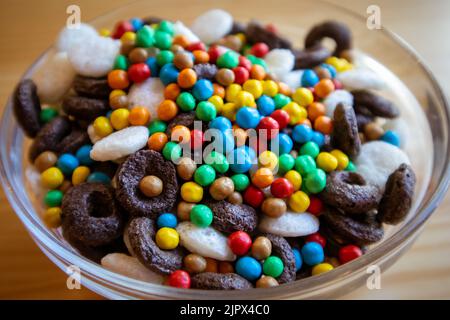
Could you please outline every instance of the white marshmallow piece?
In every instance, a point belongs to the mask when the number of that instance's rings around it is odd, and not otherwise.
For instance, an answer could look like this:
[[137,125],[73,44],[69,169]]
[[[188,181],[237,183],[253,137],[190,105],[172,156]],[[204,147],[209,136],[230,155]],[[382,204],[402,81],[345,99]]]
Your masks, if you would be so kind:
[[95,143],[90,153],[91,158],[96,161],[103,161],[116,160],[133,153],[143,148],[147,143],[149,132],[147,127],[143,126],[132,126],[113,133],[103,138]]
[[383,141],[374,141],[363,144],[361,150],[355,162],[357,172],[363,176],[367,183],[374,185],[380,188],[380,190],[384,191],[387,180],[391,173],[392,173],[403,163],[410,164],[409,158],[404,151],[393,145]]
[[192,253],[196,253],[202,256],[212,258],[221,261],[234,261],[236,257],[229,247],[227,238],[223,234],[211,227],[202,228],[197,226],[190,222],[181,222],[176,229],[180,237],[180,244]]
[[301,87],[301,78],[304,72],[304,70],[298,69],[300,70],[295,70],[287,73],[283,75],[282,76],[280,80],[286,84],[293,90],[297,89],[297,88]]
[[174,29],[174,34],[175,36],[180,35],[185,36],[189,42],[193,43],[198,42],[200,41],[199,37],[196,35],[187,27],[180,21],[176,21],[173,25]]
[[94,39],[98,37],[97,31],[91,26],[87,24],[81,23],[75,28],[71,28],[65,27],[59,34],[55,44],[56,48],[59,52],[68,52],[73,46],[77,46],[85,42],[90,41],[93,37]]
[[148,269],[137,260],[139,259],[127,255],[122,253],[111,253],[101,258],[101,265],[107,269],[111,271],[134,279],[157,284],[162,284],[164,280],[163,276],[152,271]]
[[132,85],[128,94],[129,107],[130,109],[136,106],[142,106],[146,108],[151,115],[152,120],[153,119],[157,118],[157,109],[159,105],[164,99],[164,86],[160,79],[152,77],[141,83],[135,84]]
[[295,62],[295,58],[291,51],[287,49],[274,49],[267,53],[267,54],[264,58],[268,68],[269,72],[274,74],[280,78],[284,75],[291,71],[294,67]]
[[296,213],[287,211],[282,216],[275,218],[269,217],[264,215],[261,220],[259,226],[259,230],[264,232],[271,233],[281,236],[286,237],[294,237],[305,236],[317,232],[320,224],[318,219],[313,215],[307,212],[301,213]]
[[345,88],[350,90],[365,89],[370,89],[379,90],[383,88],[385,84],[383,80],[379,76],[369,69],[363,68],[356,68],[337,74],[337,79],[342,82]]
[[206,43],[206,44],[210,44],[219,40],[230,32],[232,28],[233,23],[233,19],[231,15],[227,12],[223,10],[219,9],[214,9],[206,12],[196,18],[191,27],[192,32],[198,36],[200,40]]
[[49,53],[49,55],[44,62],[40,65],[38,70],[33,74],[33,79],[37,87],[37,92],[40,99],[41,103],[55,103],[61,100],[64,95],[69,91],[76,75],[75,71],[68,59],[67,53],[63,52],[53,52],[55,51]]
[[89,137],[92,144],[94,144],[98,141],[102,139],[101,138],[100,136],[96,134],[95,130],[92,124],[88,126],[87,131]]
[[326,115],[331,118],[333,119],[334,117],[334,112],[336,107],[339,103],[343,103],[344,105],[353,106],[353,96],[349,91],[345,90],[335,90],[326,97],[323,102],[326,108]]

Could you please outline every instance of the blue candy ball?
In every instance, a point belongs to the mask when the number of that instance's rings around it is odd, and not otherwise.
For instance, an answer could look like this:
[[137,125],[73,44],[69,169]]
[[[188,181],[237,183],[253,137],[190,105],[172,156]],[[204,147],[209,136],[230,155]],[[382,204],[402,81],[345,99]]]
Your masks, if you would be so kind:
[[177,218],[174,214],[170,213],[162,213],[157,219],[157,227],[160,228],[166,227],[171,228],[176,228],[177,224]]
[[[276,153],[280,155],[283,154],[288,153],[292,150],[293,146],[293,142],[291,138],[288,134],[284,133],[279,133],[276,137],[272,139],[270,144],[271,146],[271,150]],[[278,147],[278,151],[277,153],[277,149]]]
[[304,245],[301,250],[302,259],[307,265],[312,266],[316,265],[323,262],[324,260],[324,251],[322,247],[319,243],[315,242],[309,242]]
[[389,130],[387,130],[380,139],[381,140],[383,141],[391,144],[398,147],[400,146],[400,140],[399,136],[396,132]]
[[231,129],[227,129],[224,131],[216,131],[213,136],[214,136],[214,149],[219,152],[225,154],[229,153],[230,152],[234,149],[235,145],[234,137],[233,136],[232,131]]
[[302,266],[302,258],[299,250],[295,248],[293,249],[292,250],[294,255],[295,261],[296,271],[300,270]]
[[247,256],[238,259],[235,266],[235,269],[237,273],[246,279],[250,281],[254,281],[260,278],[262,273],[262,269],[261,265],[259,261],[251,257]]
[[74,155],[66,153],[67,154],[62,154],[57,161],[57,166],[63,173],[63,174],[67,176],[72,174],[72,173],[79,165],[79,161]]
[[256,102],[257,104],[257,108],[259,112],[262,116],[268,116],[274,112],[275,108],[275,104],[274,100],[270,97],[266,95],[262,95]]
[[81,165],[83,165],[88,166],[93,164],[95,162],[94,161],[90,156],[90,152],[92,149],[92,145],[84,145],[78,149],[75,155]]
[[256,152],[253,148],[246,145],[244,146],[243,146],[246,150],[252,160],[255,160],[257,157]]
[[301,124],[295,126],[292,132],[292,136],[293,140],[299,143],[304,143],[309,142],[312,138],[313,134],[313,130],[307,125],[303,124]]
[[328,70],[332,78],[335,78],[337,73],[335,68],[332,65],[324,63],[320,65],[322,66],[320,67],[322,67]]
[[200,101],[204,101],[208,99],[213,95],[214,91],[213,85],[211,81],[206,79],[201,79],[196,82],[192,90],[192,93],[196,99]]
[[325,143],[325,136],[321,133],[322,132],[314,131],[311,138],[311,141],[315,142],[319,147],[320,149]]
[[320,80],[316,73],[312,70],[310,69],[306,69],[302,75],[301,80],[301,85],[304,87],[314,87],[319,81]]
[[156,57],[149,57],[146,62],[147,65],[150,69],[151,73],[151,77],[158,77],[160,69],[159,65],[157,63]]
[[87,179],[87,182],[96,182],[106,184],[110,184],[111,182],[111,178],[110,180],[109,176],[102,172],[94,172],[90,174]]
[[256,128],[258,125],[260,121],[261,117],[257,109],[248,107],[241,107],[236,114],[236,123],[242,128],[247,129],[252,128]]
[[139,31],[137,30],[141,29],[144,24],[142,20],[143,19],[137,18],[134,18],[130,19],[130,22],[133,27],[134,31]]
[[178,78],[179,72],[177,68],[171,63],[164,65],[160,70],[160,74],[159,72],[160,79],[163,83],[166,86],[171,83],[176,83]]
[[222,116],[219,116],[209,122],[209,128],[212,128],[217,129],[221,131],[224,131],[228,129],[232,129],[232,125],[231,121],[227,118]]
[[252,165],[252,159],[249,153],[245,147],[239,147],[227,154],[227,161],[229,162],[231,170],[236,173],[244,173],[248,171],[251,167]]

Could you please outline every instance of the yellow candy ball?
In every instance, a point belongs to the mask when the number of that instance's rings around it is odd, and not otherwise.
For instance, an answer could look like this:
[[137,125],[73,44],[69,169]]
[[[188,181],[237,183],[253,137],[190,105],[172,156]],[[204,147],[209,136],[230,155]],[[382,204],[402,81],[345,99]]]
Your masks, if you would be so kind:
[[340,150],[336,149],[335,149],[330,152],[337,160],[338,161],[337,170],[343,170],[347,167],[349,163],[349,159],[347,155]]
[[294,93],[292,97],[293,97],[293,100],[301,106],[305,107],[309,105],[314,101],[314,97],[312,91],[306,88],[298,88]]
[[246,107],[251,107],[255,106],[255,99],[253,95],[249,92],[241,90],[237,95],[236,102],[236,106],[239,107],[248,106]]
[[201,201],[203,197],[203,189],[201,186],[196,183],[191,181],[192,182],[187,182],[182,185],[181,190],[181,197],[185,200],[183,201],[196,203]]
[[284,177],[285,178],[293,185],[294,191],[298,191],[301,187],[302,183],[302,178],[299,172],[298,172],[294,170],[291,170],[285,173]]
[[106,117],[102,116],[95,118],[93,125],[96,134],[101,137],[105,137],[112,133],[113,132],[113,128],[111,125],[110,120]]
[[73,185],[77,185],[82,183],[85,182],[90,174],[90,170],[89,167],[83,166],[79,166],[73,171],[72,176],[72,183]]
[[135,41],[136,37],[136,34],[134,32],[128,31],[126,32],[121,36],[120,40],[123,42],[128,42]]
[[177,231],[175,229],[167,227],[162,227],[164,228],[159,229],[156,234],[156,243],[158,247],[164,250],[170,250],[174,249],[178,246],[179,242],[179,235]]
[[276,154],[274,152],[270,151],[267,150],[267,151],[262,152],[259,156],[258,160],[260,167],[268,168],[273,171],[277,166],[278,164],[278,158]]
[[337,72],[341,72],[346,71],[353,68],[353,65],[346,60],[342,58],[340,58],[333,56],[334,57],[329,57],[325,62],[328,64],[332,65],[336,70]]
[[262,95],[263,91],[263,86],[260,80],[251,79],[246,81],[245,81],[243,85],[243,89],[248,92],[252,94],[254,98],[255,99],[259,98]]
[[57,188],[62,184],[64,180],[64,176],[60,169],[56,167],[51,167],[41,173],[41,181],[44,186],[50,189],[55,189]]
[[246,37],[244,33],[237,33],[236,35],[240,40],[242,44],[245,44],[247,41]]
[[222,106],[223,108],[224,103],[223,99],[219,96],[217,95],[213,95],[207,100],[215,106],[217,113],[220,113],[222,110]]
[[116,90],[112,90],[109,96],[109,99],[111,99],[117,96],[119,96],[126,95],[125,91],[118,89],[114,89]]
[[47,209],[44,213],[43,218],[44,223],[50,228],[58,228],[61,224],[61,213],[62,211],[60,207],[52,207]]
[[115,130],[120,130],[125,128],[129,126],[129,122],[128,120],[130,112],[128,109],[124,108],[120,108],[115,110],[111,113],[110,120],[110,122],[112,126]]
[[320,152],[316,159],[316,163],[319,168],[327,172],[330,172],[337,169],[338,164],[338,160],[331,153],[325,152]]
[[316,265],[315,265],[312,270],[312,275],[317,275],[333,270],[334,268],[331,264],[327,263],[321,263]]
[[225,93],[225,97],[228,102],[236,102],[237,100],[237,96],[240,91],[242,91],[242,87],[238,84],[230,84],[226,89]]
[[267,80],[263,82],[263,94],[268,96],[273,97],[278,93],[278,86],[276,82],[272,80]]
[[111,32],[110,30],[106,28],[103,28],[99,30],[99,35],[103,37],[109,37],[111,36]]
[[293,211],[298,212],[305,212],[309,206],[310,205],[310,201],[309,197],[305,192],[301,191],[296,191],[295,193],[291,195],[288,201],[290,207]]
[[221,113],[222,115],[232,121],[235,121],[236,113],[236,105],[233,103],[225,103],[222,108]]
[[290,102],[281,109],[285,111],[290,115],[289,124],[294,125],[306,119],[307,117],[307,110],[303,107],[301,107],[298,103],[294,102]]

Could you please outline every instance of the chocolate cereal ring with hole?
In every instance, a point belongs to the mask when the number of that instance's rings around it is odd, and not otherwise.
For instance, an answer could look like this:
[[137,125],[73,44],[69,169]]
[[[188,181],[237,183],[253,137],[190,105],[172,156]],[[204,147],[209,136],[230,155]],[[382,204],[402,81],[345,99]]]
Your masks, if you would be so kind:
[[410,166],[406,164],[401,164],[389,177],[387,181],[385,191],[379,205],[377,218],[384,223],[395,225],[399,223],[405,219],[410,209],[412,204],[416,179],[414,172]]
[[101,99],[108,99],[111,89],[109,85],[106,77],[98,78],[88,77],[77,75],[73,83],[73,87],[77,94],[84,97],[94,98]]
[[253,287],[252,283],[235,273],[222,273],[208,272],[204,272],[195,275],[191,277],[191,287],[196,289],[217,290],[241,290],[254,288]]
[[359,218],[347,216],[335,208],[327,207],[322,216],[323,222],[334,232],[349,242],[356,244],[360,246],[366,245],[380,241],[383,238],[384,232],[382,224],[373,219],[366,219],[367,217],[363,216]]
[[364,178],[359,174],[355,172],[343,171],[334,171],[328,174],[325,188],[320,195],[325,204],[332,206],[341,210],[350,215],[355,214],[363,214],[377,207],[381,197],[379,189],[375,186],[367,184]]
[[155,223],[152,219],[145,217],[138,217],[131,220],[125,231],[125,237],[132,251],[131,253],[138,258],[141,263],[152,271],[162,274],[167,275],[177,270],[182,268],[183,250],[179,247],[172,250],[163,250],[158,247],[154,240],[156,229]]
[[77,124],[71,121],[66,116],[58,116],[48,123],[40,130],[29,149],[29,157],[32,162],[41,153],[45,151],[52,151],[58,154],[63,153],[75,153],[81,146],[90,142],[89,137],[86,131],[81,129]]
[[340,57],[341,53],[348,50],[352,48],[352,35],[350,30],[347,25],[339,22],[333,21],[327,21],[320,24],[314,26],[308,33],[305,39],[305,48],[311,48],[321,43],[324,38],[329,38],[333,39],[336,45],[333,54],[335,56]]
[[295,57],[295,61],[294,70],[300,69],[304,69],[313,68],[318,65],[324,62],[327,58],[331,56],[330,51],[325,47],[319,44],[312,47],[301,50],[297,49],[292,50]]
[[86,121],[91,122],[97,117],[105,115],[110,109],[109,104],[107,100],[100,100],[95,98],[91,98],[79,96],[68,96],[63,100],[62,107],[65,113],[73,117],[78,120]]
[[398,109],[392,102],[385,98],[370,91],[362,89],[363,90],[354,90],[350,92],[353,96],[355,109],[357,109],[361,106],[366,108],[374,116],[386,118],[393,118],[398,117],[400,113]]
[[122,235],[124,219],[119,207],[114,198],[114,193],[112,188],[102,183],[84,183],[71,187],[64,196],[62,203],[62,228],[67,235],[72,238],[77,240],[87,247],[96,247],[109,244]]
[[247,26],[245,33],[246,39],[251,43],[255,43],[262,42],[266,43],[269,47],[271,49],[279,48],[292,49],[292,43],[288,40],[273,32],[267,29],[257,21],[251,21]]
[[204,203],[212,210],[214,215],[212,225],[218,230],[227,233],[231,233],[235,231],[243,231],[251,234],[257,227],[258,219],[256,211],[250,206],[243,204],[233,204],[225,200],[219,201],[210,200]]
[[187,127],[191,129],[193,127],[196,116],[195,112],[187,112],[185,113],[181,113],[171,120],[168,125],[166,131],[166,133],[170,138],[172,129],[177,125],[182,125]]
[[334,111],[333,130],[331,135],[332,143],[335,147],[339,149],[351,157],[355,157],[359,154],[361,146],[360,138],[358,132],[358,127],[356,115],[354,111],[353,107],[339,103]]
[[273,234],[265,233],[261,235],[268,238],[272,244],[272,255],[276,255],[283,261],[284,267],[283,273],[277,278],[279,283],[286,283],[294,281],[296,278],[296,272],[295,257],[291,247],[285,238]]
[[37,94],[37,88],[32,79],[23,79],[17,86],[14,93],[13,109],[16,120],[24,131],[27,136],[32,138],[37,135],[41,127],[40,118],[41,106],[39,98]]
[[[178,185],[175,166],[171,161],[166,161],[160,153],[152,150],[141,150],[128,157],[126,161],[120,165],[117,175],[117,180],[116,198],[124,208],[133,216],[143,216],[155,218],[162,212],[170,212],[176,202],[178,190]],[[160,195],[153,197],[147,197],[139,190],[139,184],[142,178],[149,175],[154,175],[163,181],[163,190]]]

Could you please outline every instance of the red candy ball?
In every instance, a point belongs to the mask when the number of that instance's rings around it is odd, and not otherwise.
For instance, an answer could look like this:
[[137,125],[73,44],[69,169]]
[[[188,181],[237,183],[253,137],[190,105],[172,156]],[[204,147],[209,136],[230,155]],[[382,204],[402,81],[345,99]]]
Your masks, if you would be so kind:
[[186,51],[187,50],[192,52],[196,50],[206,51],[206,48],[204,43],[202,42],[193,42],[195,43],[191,43],[186,47]]
[[286,198],[290,196],[291,196],[294,191],[294,188],[291,182],[285,178],[276,178],[271,185],[271,192],[274,197],[279,198]]
[[117,39],[121,38],[124,33],[130,31],[134,31],[134,29],[132,25],[129,21],[121,21],[116,24],[115,29],[112,35],[113,39]]
[[196,129],[194,129],[190,131],[191,136],[190,143],[191,143],[191,147],[194,151],[195,150],[201,149],[204,141],[204,136],[202,131]]
[[250,60],[244,56],[239,56],[239,62],[238,66],[239,66],[243,67],[249,71],[251,70],[252,64]]
[[285,111],[280,109],[275,111],[269,116],[271,117],[277,121],[279,125],[279,129],[283,129],[286,128],[289,123],[290,118],[288,113]]
[[229,235],[228,240],[228,244],[233,253],[239,256],[245,255],[249,250],[252,245],[252,240],[250,236],[245,232],[241,231],[236,231]]
[[343,86],[341,82],[340,81],[336,79],[332,79],[333,85],[334,83],[335,90],[343,89]]
[[241,85],[246,81],[249,79],[249,72],[245,67],[239,66],[237,68],[236,66],[233,70],[235,77],[235,78],[234,82]]
[[310,196],[310,204],[307,210],[310,213],[316,216],[320,215],[323,209],[323,204],[321,200],[317,197],[313,196]]
[[151,76],[151,72],[150,69],[146,63],[138,63],[130,66],[128,70],[128,76],[130,80],[136,83],[139,83],[144,81]]
[[182,288],[190,288],[191,281],[190,276],[186,271],[181,270],[177,270],[170,274],[170,275],[168,279],[168,285],[173,287]]
[[265,28],[266,30],[271,32],[275,34],[278,32],[278,31],[275,25],[271,23],[270,23],[266,25]]
[[266,43],[262,43],[264,42],[260,42],[253,45],[250,50],[250,54],[260,58],[264,57],[269,51],[270,50]]
[[[279,132],[279,125],[277,121],[273,118],[269,116],[261,119],[257,127],[259,137],[264,136],[266,136],[268,140],[270,140],[277,136]],[[264,134],[262,130],[267,130]]]
[[220,48],[216,46],[211,46],[208,51],[209,57],[209,62],[212,63],[216,63],[216,61],[218,58],[222,53]]
[[343,264],[355,259],[361,256],[362,255],[362,251],[361,250],[358,246],[354,245],[348,245],[341,248],[340,247],[339,254],[339,260],[341,264]]
[[305,241],[306,243],[310,242],[314,242],[318,243],[324,248],[326,244],[326,240],[322,235],[317,232],[312,234],[311,234],[306,237]]
[[244,201],[251,206],[255,208],[256,208],[260,207],[265,198],[264,194],[261,190],[256,187],[252,185],[250,185],[246,190],[244,194]]

